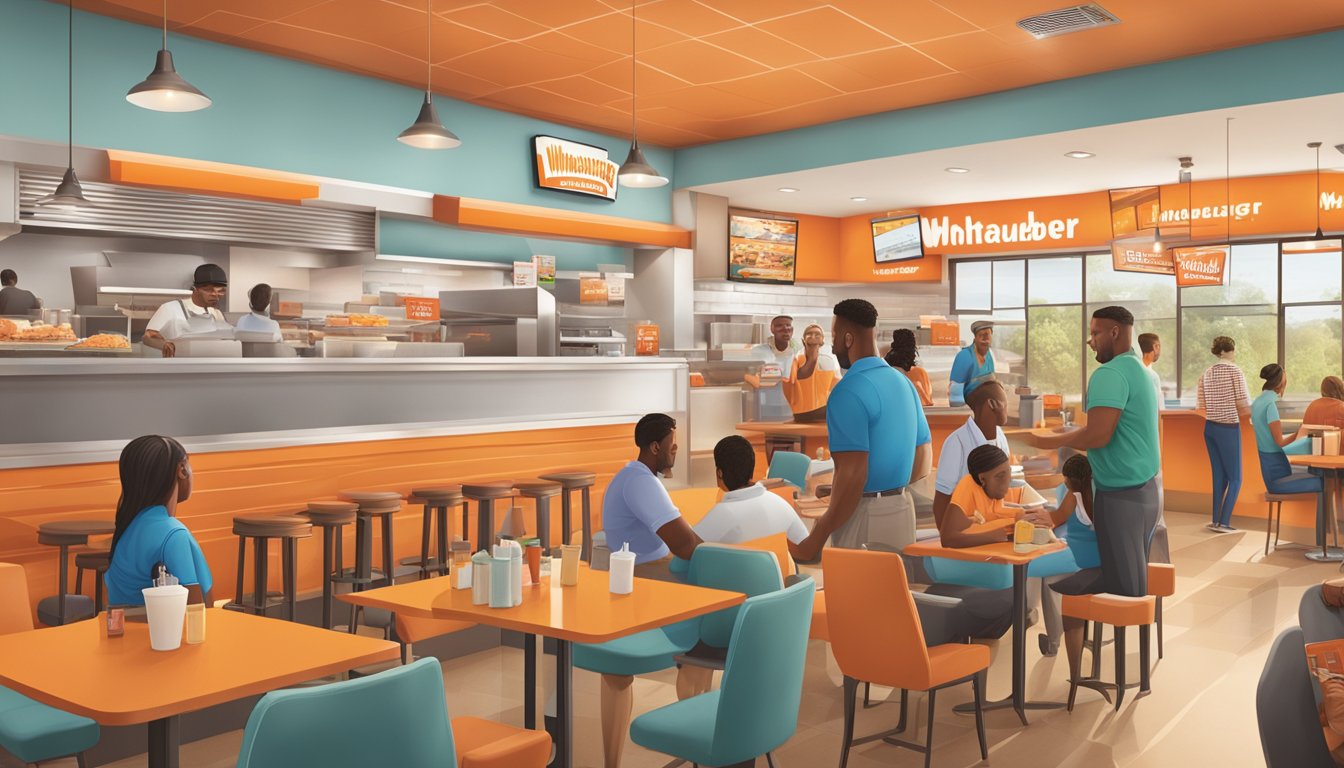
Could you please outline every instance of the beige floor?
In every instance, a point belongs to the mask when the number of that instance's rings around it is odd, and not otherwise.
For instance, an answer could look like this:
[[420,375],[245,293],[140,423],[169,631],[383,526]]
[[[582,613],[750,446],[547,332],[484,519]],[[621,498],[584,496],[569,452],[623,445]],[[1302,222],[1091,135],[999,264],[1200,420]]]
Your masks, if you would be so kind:
[[[1263,557],[1264,536],[1256,521],[1237,521],[1249,527],[1239,534],[1214,535],[1202,527],[1207,518],[1169,512],[1173,557],[1178,569],[1178,593],[1166,608],[1166,657],[1155,669],[1152,696],[1126,702],[1118,714],[1095,693],[1082,690],[1076,711],[1034,712],[1031,727],[1022,728],[1010,712],[991,713],[986,720],[991,764],[1004,768],[1015,766],[1263,766],[1255,719],[1254,691],[1269,644],[1280,629],[1295,624],[1298,601],[1303,588],[1338,573],[1337,567],[1305,561],[1301,549],[1284,549]],[[838,765],[842,707],[838,671],[825,643],[811,643],[797,735],[775,754],[779,768]],[[496,649],[444,664],[450,712],[521,722],[521,662],[518,650]],[[941,768],[978,765],[973,718],[951,713],[951,706],[970,697],[969,688],[940,695],[934,761]],[[596,676],[576,671],[576,765],[601,766]],[[1028,682],[1031,698],[1061,701],[1067,693],[1064,657],[1044,660],[1035,649],[1035,628],[1029,631]],[[182,746],[182,765],[203,768],[233,766],[241,738],[240,731]],[[922,765],[922,758],[915,753],[878,743],[857,748],[851,755],[850,766]],[[672,672],[639,679],[636,689],[636,713],[674,701]],[[995,644],[989,691],[992,699],[1007,695],[1010,664],[1007,639]],[[891,726],[898,712],[894,704],[860,712],[858,731],[862,734]],[[668,758],[631,746],[624,764],[630,768],[662,767]],[[120,768],[145,765],[142,757],[114,763]],[[1137,676],[1137,642],[1130,642],[1135,654],[1127,667]],[[922,742],[924,720],[920,716],[913,738]],[[1109,679],[1111,662],[1108,650],[1103,669]]]

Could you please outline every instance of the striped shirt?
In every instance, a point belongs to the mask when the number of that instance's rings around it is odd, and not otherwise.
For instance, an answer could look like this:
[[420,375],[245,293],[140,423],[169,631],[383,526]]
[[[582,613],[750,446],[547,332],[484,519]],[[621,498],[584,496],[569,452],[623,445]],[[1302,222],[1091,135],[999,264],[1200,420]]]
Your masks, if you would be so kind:
[[1238,424],[1240,419],[1238,408],[1239,404],[1248,408],[1250,400],[1245,376],[1235,364],[1228,362],[1219,362],[1207,369],[1199,379],[1198,405],[1205,412],[1207,420],[1223,424]]

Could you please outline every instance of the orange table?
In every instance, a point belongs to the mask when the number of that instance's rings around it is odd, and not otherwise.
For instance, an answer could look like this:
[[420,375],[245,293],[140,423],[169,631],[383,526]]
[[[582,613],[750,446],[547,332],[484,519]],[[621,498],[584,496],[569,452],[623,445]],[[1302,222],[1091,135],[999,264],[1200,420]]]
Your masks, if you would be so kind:
[[185,644],[173,652],[157,652],[150,649],[147,624],[126,622],[124,637],[106,638],[104,616],[59,627],[33,630],[0,636],[0,683],[43,703],[114,727],[149,723],[149,765],[153,768],[178,766],[179,715],[366,665],[398,658],[399,650],[395,643],[219,609],[207,609],[207,641],[198,645]]
[[939,538],[908,545],[903,551],[905,555],[915,557],[934,557],[1013,566],[1013,600],[1012,633],[1013,646],[1012,693],[1008,699],[986,704],[985,710],[1013,707],[1024,725],[1028,724],[1025,712],[1029,709],[1053,709],[1065,706],[1062,702],[1035,702],[1027,700],[1025,691],[1027,602],[1027,569],[1031,562],[1040,557],[1063,549],[1067,546],[1061,541],[1026,553],[1016,553],[1009,541],[964,548],[943,547]]
[[[601,643],[741,604],[746,595],[684,584],[636,578],[634,591],[628,595],[613,595],[609,590],[607,574],[581,564],[578,585],[562,588],[557,579],[543,578],[541,584],[524,586],[521,606],[495,610],[486,605],[473,605],[471,590],[451,590],[449,578],[436,578],[337,596],[341,601],[410,615],[472,622],[520,632],[525,635],[525,728],[535,728],[536,694],[536,636],[555,640],[557,718],[553,735],[556,747],[555,767],[568,768],[572,763],[572,685],[571,643]],[[558,574],[558,560],[553,566]]]
[[[1324,508],[1325,516],[1324,525],[1318,524],[1317,538],[1321,548],[1319,552],[1313,549],[1305,553],[1305,558],[1319,562],[1337,562],[1344,561],[1344,550],[1338,547],[1339,531],[1338,514],[1341,489],[1340,475],[1344,470],[1344,456],[1310,455],[1294,455],[1288,457],[1290,465],[1306,467],[1320,475],[1324,482]],[[1335,543],[1335,547],[1328,546],[1332,534]]]

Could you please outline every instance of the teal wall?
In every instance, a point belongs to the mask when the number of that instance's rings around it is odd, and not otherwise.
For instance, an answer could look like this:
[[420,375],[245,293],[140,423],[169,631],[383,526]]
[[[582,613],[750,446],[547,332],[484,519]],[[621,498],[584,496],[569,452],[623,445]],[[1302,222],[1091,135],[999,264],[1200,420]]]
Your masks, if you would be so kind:
[[950,102],[878,114],[828,124],[677,150],[675,186],[682,188],[934,150],[1181,114],[1344,92],[1339,63],[1344,61],[1344,34],[1343,30],[1088,76]]
[[535,238],[525,238],[462,230],[420,221],[380,216],[378,226],[378,251],[384,254],[505,263],[530,260],[533,255],[555,255],[558,270],[573,271],[597,270],[599,264],[621,264],[629,268],[631,264],[631,250],[623,248]]
[[[125,92],[149,73],[161,41],[159,30],[88,13],[75,12],[75,143],[290,171],[434,192],[664,222],[671,218],[671,186],[652,190],[622,190],[615,204],[533,188],[530,136],[543,133],[604,147],[618,163],[625,158],[628,139],[602,135],[439,97],[435,99],[446,125],[463,139],[463,147],[446,151],[415,150],[394,140],[415,118],[424,93],[390,83],[183,36],[169,38],[179,72],[213,99],[213,107],[194,113],[158,113],[135,107],[124,99]],[[63,143],[66,137],[66,7],[41,0],[0,0],[0,134]],[[671,151],[649,147],[650,161],[670,177],[674,169]]]

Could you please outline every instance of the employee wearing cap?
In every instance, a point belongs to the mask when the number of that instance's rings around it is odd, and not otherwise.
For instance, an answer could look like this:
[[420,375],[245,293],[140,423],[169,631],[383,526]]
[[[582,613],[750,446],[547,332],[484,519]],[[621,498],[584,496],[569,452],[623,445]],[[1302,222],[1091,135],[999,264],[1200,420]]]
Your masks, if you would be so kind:
[[973,336],[973,343],[960,350],[953,362],[950,375],[949,399],[954,406],[964,404],[966,398],[977,386],[993,377],[995,372],[994,360],[990,347],[992,341],[994,325],[992,321],[980,320],[970,325]]
[[230,327],[218,307],[227,290],[227,277],[223,269],[217,265],[208,263],[200,266],[195,270],[191,298],[171,301],[160,306],[148,322],[142,341],[145,346],[160,350],[164,358],[174,357],[176,352],[175,341],[185,337],[212,333]]

